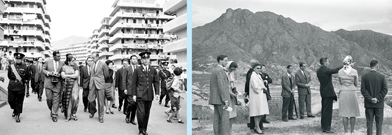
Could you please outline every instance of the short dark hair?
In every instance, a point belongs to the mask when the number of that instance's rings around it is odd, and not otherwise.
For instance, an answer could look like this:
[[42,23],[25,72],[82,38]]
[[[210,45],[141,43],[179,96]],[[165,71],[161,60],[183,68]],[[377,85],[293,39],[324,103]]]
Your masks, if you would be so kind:
[[256,63],[252,66],[252,70],[253,69],[258,66],[262,66],[261,65],[260,63]]
[[238,66],[236,62],[232,62],[229,66],[229,68],[238,68]]
[[288,65],[287,68],[288,69],[292,67],[292,65]]
[[73,55],[71,53],[67,53],[66,56],[67,59],[70,55]]
[[52,55],[55,56],[59,55],[61,53],[58,51],[53,51]]
[[9,53],[12,53],[12,51],[9,51]]
[[376,60],[372,60],[370,63],[370,67],[375,67],[378,63],[378,61]]
[[224,55],[219,55],[217,58],[217,62],[220,62],[218,61],[222,60],[228,56]]
[[137,55],[131,55],[130,58],[131,60],[133,56],[134,57],[137,59],[138,59]]
[[108,64],[112,63],[114,62],[112,60],[107,60],[105,61],[106,65],[110,65]]
[[324,57],[320,59],[320,64],[322,65],[326,64],[324,63],[329,59],[325,57]]
[[299,66],[302,67],[304,67],[302,66],[307,63],[302,62],[299,62]]

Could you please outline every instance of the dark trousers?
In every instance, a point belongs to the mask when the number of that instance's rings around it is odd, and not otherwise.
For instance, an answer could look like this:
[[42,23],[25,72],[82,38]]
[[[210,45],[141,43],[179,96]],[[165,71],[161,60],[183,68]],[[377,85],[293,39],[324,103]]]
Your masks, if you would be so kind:
[[382,131],[383,115],[384,111],[383,108],[366,108],[365,112],[367,124],[367,135],[372,135],[373,133],[372,126],[373,128],[373,121],[375,118],[376,126],[376,135],[382,135]]
[[124,107],[126,118],[130,118],[131,121],[134,121],[136,114],[137,106],[136,102],[133,101],[132,96],[127,96],[127,99],[125,99],[126,101],[124,105]]
[[31,81],[31,86],[30,86],[32,89],[33,94],[35,92],[37,92],[36,85],[38,84],[35,83],[35,79],[33,78],[31,78],[30,83]]
[[38,98],[42,98],[44,87],[44,82],[45,81],[41,80],[37,82],[38,87],[37,85],[38,88],[37,89],[38,94]]
[[150,114],[150,110],[152,105],[152,101],[144,101],[138,100],[136,101],[137,107],[137,115],[138,127],[139,131],[147,131],[147,128]]
[[11,108],[11,109],[15,110],[12,112],[17,116],[19,116],[21,112],[22,113],[24,97],[25,96],[25,92],[23,91],[14,91],[8,90],[8,102]]
[[[293,118],[293,110],[294,98],[292,94],[290,97],[283,97],[282,113],[282,120],[287,120],[289,118]],[[287,116],[288,113],[288,118]]]
[[29,86],[30,81],[28,81],[25,85],[25,90],[27,95],[29,95],[29,91],[30,85]]
[[321,125],[323,130],[326,131],[330,131],[331,129],[332,113],[333,106],[333,102],[334,98],[333,97],[330,97],[326,98],[322,98],[322,103],[321,120]]
[[170,94],[169,89],[168,91],[166,87],[161,87],[161,93],[159,102],[161,102],[166,95],[165,101],[165,105],[167,105],[170,100],[169,92]]
[[299,107],[300,116],[302,117],[304,116],[305,108],[304,109],[305,105],[303,104],[306,104],[306,109],[307,115],[312,115],[311,108],[311,95],[309,94],[305,95],[299,95],[298,99]]
[[57,117],[58,115],[59,104],[61,100],[60,99],[61,94],[60,96],[61,91],[57,90],[54,90],[47,88],[44,90],[46,91],[47,103],[48,108],[51,110],[52,117]]
[[121,109],[124,104],[123,112],[125,115],[126,111],[127,103],[127,98],[125,97],[127,97],[124,92],[124,90],[120,90],[118,91],[119,103],[119,109]]
[[231,131],[230,132],[230,127],[229,112],[223,109],[224,105],[214,105],[214,116],[213,125],[214,135],[229,135]]
[[88,109],[89,107],[88,94],[89,96],[89,88],[83,88],[82,98],[84,107],[84,109]]

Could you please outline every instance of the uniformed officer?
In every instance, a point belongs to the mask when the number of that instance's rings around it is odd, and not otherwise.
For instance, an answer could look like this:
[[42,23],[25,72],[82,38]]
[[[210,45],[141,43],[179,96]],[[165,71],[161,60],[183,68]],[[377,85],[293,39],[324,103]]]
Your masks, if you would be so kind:
[[161,93],[159,101],[159,104],[161,104],[164,97],[166,96],[165,101],[165,107],[169,107],[168,104],[168,103],[170,100],[169,92],[167,88],[166,83],[167,82],[169,78],[173,77],[169,71],[168,70],[167,71],[169,62],[166,61],[162,62],[163,69],[162,67],[162,69],[159,73],[159,77],[161,80]]
[[23,104],[25,93],[25,85],[29,85],[27,84],[26,84],[30,78],[30,73],[29,75],[28,69],[26,65],[22,63],[22,59],[24,58],[24,54],[18,53],[14,53],[15,63],[8,66],[8,77],[10,81],[9,80],[8,91],[8,101],[10,105],[11,109],[13,109],[14,110],[12,116],[13,117],[15,117],[16,122],[19,123],[20,121],[20,115],[22,112]]
[[158,100],[159,96],[159,80],[158,75],[156,69],[150,66],[150,52],[143,52],[139,54],[141,58],[142,65],[138,67],[137,67],[133,74],[132,83],[132,89],[130,89],[130,93],[129,94],[133,97],[133,101],[136,101],[137,107],[137,118],[139,133],[139,135],[147,135],[147,127],[149,119],[150,111],[154,97],[154,92]]

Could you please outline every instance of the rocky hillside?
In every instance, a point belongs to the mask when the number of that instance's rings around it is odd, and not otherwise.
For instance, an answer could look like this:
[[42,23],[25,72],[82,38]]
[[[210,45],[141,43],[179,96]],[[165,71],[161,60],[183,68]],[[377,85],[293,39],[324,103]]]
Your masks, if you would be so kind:
[[[365,31],[358,34],[342,30],[334,32],[329,32],[311,24],[307,23],[298,23],[291,19],[271,12],[258,12],[254,13],[246,9],[228,9],[221,16],[212,22],[193,29],[193,61],[193,70],[200,71],[209,71],[216,61],[216,57],[220,54],[224,54],[228,55],[230,60],[239,61],[245,64],[240,64],[243,68],[240,74],[243,74],[249,66],[244,63],[249,63],[250,59],[255,58],[264,64],[268,65],[270,70],[276,70],[271,74],[277,74],[277,78],[280,73],[284,71],[284,67],[289,64],[297,65],[298,62],[303,61],[309,64],[311,70],[315,71],[318,67],[320,57],[328,57],[331,62],[331,67],[342,65],[343,58],[347,55],[352,55],[356,62],[355,68],[359,70],[360,74],[364,73],[363,69],[367,66],[371,60],[376,59],[380,61],[383,73],[391,73],[390,70],[392,68],[391,41],[392,36],[387,35],[370,31]],[[369,37],[364,40],[363,36]]]

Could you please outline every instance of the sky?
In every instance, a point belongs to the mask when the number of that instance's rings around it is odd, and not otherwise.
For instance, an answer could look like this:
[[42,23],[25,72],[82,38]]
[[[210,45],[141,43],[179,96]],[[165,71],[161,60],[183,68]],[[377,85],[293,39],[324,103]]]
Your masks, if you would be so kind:
[[[112,6],[115,0],[46,0],[47,2],[46,8],[49,15],[50,15],[52,20],[51,25],[51,36],[53,41],[60,40],[68,37],[74,35],[79,36],[88,37],[92,36],[93,29],[97,29],[101,26],[101,22],[104,17],[108,17],[113,9]],[[159,0],[157,1],[163,1]]]
[[192,0],[192,28],[200,26],[213,21],[225,12],[229,8],[235,9],[239,8],[244,9],[248,9],[253,12],[264,11],[270,11],[283,16],[288,17],[299,23],[303,22],[307,22],[317,26],[327,31],[334,31],[339,29],[354,30],[371,30],[382,33],[392,35],[392,0],[379,0],[375,1],[367,0]]

